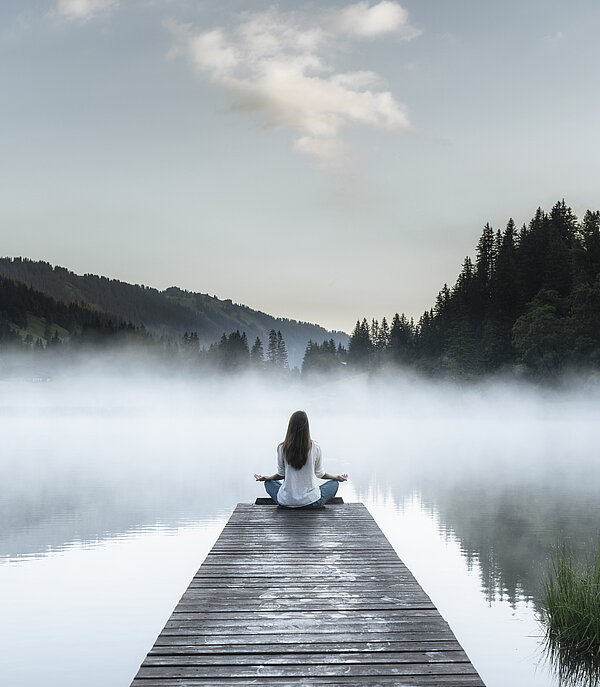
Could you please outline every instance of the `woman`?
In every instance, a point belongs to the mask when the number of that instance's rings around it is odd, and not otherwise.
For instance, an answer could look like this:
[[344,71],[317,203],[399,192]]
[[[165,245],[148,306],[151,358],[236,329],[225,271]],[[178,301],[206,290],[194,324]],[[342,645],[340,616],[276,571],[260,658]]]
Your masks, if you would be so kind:
[[[333,476],[323,471],[320,446],[311,440],[307,415],[304,411],[295,411],[290,418],[285,439],[277,448],[277,473],[269,477],[256,474],[254,476],[257,481],[265,481],[266,490],[275,502],[284,507],[320,507],[336,495],[339,482],[347,481],[347,474]],[[317,478],[329,480],[319,486]]]

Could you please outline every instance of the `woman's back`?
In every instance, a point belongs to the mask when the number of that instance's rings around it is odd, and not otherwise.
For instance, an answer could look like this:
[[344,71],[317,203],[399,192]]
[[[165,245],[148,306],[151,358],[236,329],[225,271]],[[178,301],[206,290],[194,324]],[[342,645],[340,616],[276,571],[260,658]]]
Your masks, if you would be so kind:
[[[277,448],[277,473],[269,477],[257,474],[253,475],[257,481],[265,481],[265,489],[276,503],[285,507],[321,507],[335,496],[339,482],[347,480],[347,475],[330,475],[323,470],[321,450],[318,444],[311,439],[308,418],[304,411],[296,411],[291,415],[284,441]],[[318,478],[328,480],[323,484],[318,484]]]
[[323,477],[321,450],[318,444],[313,440],[305,463],[300,469],[296,469],[287,463],[284,455],[283,444],[279,445],[277,451],[277,472],[285,478],[277,495],[277,501],[282,505],[290,507],[298,507],[307,505],[318,500],[321,496],[318,480]]

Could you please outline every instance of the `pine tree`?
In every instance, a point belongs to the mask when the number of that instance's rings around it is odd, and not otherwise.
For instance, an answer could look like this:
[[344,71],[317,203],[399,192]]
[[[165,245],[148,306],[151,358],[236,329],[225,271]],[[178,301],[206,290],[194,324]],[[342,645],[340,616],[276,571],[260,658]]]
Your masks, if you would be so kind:
[[503,235],[497,258],[497,264],[494,285],[493,302],[495,315],[505,321],[514,322],[518,312],[520,299],[519,279],[516,258],[516,228],[514,222],[510,219]]
[[332,375],[340,374],[343,369],[342,361],[345,356],[345,349],[340,345],[336,348],[335,341],[332,339],[325,341],[320,345],[310,339],[306,347],[302,365],[302,375],[306,377],[313,375]]
[[252,365],[255,369],[262,369],[264,365],[264,352],[263,345],[259,337],[257,337],[255,342],[252,347],[250,354],[250,357]]
[[269,340],[267,352],[267,360],[270,366],[277,367],[278,361],[278,343],[277,332],[272,328],[269,333]]
[[288,356],[285,342],[282,336],[281,331],[277,331],[277,353],[276,355],[277,365],[280,369],[287,370],[289,369]]
[[366,368],[369,364],[373,347],[371,343],[369,326],[366,319],[361,322],[357,320],[355,328],[352,333],[350,338],[348,356],[348,360],[350,364],[359,368]]
[[390,331],[388,323],[385,315],[382,319],[379,335],[378,346],[379,350],[384,351],[387,349],[390,343]]
[[407,363],[412,359],[413,355],[414,332],[405,314],[399,315],[397,312],[392,319],[389,338],[389,350],[391,359],[397,363]]
[[380,327],[378,322],[374,317],[371,322],[370,333],[370,340],[375,350],[379,348],[380,331]]
[[489,284],[492,281],[495,258],[495,238],[493,229],[487,222],[477,245],[475,269],[478,279],[485,284]]
[[600,211],[591,212],[589,209],[585,214],[581,223],[577,231],[577,237],[579,241],[579,247],[577,264],[579,275],[578,281],[585,281],[591,284],[600,273]]

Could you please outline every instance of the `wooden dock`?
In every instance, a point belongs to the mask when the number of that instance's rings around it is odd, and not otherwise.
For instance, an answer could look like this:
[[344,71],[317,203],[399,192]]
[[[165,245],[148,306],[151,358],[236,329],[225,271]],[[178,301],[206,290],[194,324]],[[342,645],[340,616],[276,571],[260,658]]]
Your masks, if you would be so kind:
[[483,682],[450,629],[405,565],[403,564],[363,504],[333,504],[321,509],[290,510],[274,506],[239,504],[141,666],[131,687],[177,687],[205,685],[335,685],[355,686],[384,685],[444,687],[483,687]]

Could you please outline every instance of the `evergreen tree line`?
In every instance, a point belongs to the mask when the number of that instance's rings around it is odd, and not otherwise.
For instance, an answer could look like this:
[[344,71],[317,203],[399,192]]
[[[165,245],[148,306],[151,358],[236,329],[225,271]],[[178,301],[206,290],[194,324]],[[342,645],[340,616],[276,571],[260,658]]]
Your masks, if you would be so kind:
[[[397,313],[391,320],[357,320],[347,349],[328,338],[320,344],[311,339],[305,348],[302,375],[382,368],[392,364],[406,366],[431,374],[469,377],[501,370],[524,371],[539,377],[552,376],[569,369],[600,369],[600,211],[587,211],[580,222],[563,200],[555,204],[548,214],[539,207],[531,221],[518,229],[511,218],[502,232],[486,224],[479,239],[474,260],[466,256],[454,287],[443,286],[432,308],[424,312],[417,322]],[[258,335],[251,347],[245,331],[235,330],[210,346],[203,345],[197,331],[187,332],[179,341],[169,336],[150,335],[146,328],[79,302],[64,302],[11,278],[0,276],[0,350],[60,350],[88,346],[127,343],[145,347],[163,358],[204,364],[210,368],[235,371],[244,369],[289,371],[287,348],[281,330],[271,329],[265,346]]]
[[302,376],[310,376],[316,374],[339,374],[347,363],[348,351],[341,343],[336,347],[335,340],[331,339],[329,341],[325,340],[321,345],[310,340],[306,348],[301,370]]
[[75,301],[80,305],[85,304],[98,312],[111,313],[111,317],[143,327],[156,338],[179,340],[184,331],[196,331],[201,345],[208,346],[219,339],[221,333],[244,329],[250,342],[259,336],[266,342],[270,330],[281,331],[286,340],[288,353],[293,360],[300,359],[309,338],[336,336],[336,340],[347,341],[347,336],[342,332],[330,332],[315,324],[275,317],[236,303],[205,294],[185,291],[173,286],[162,291],[147,286],[128,283],[92,274],[78,275],[62,267],[52,265],[46,262],[19,258],[0,257],[0,275],[21,282],[58,300],[68,303]]
[[276,372],[283,374],[290,372],[286,342],[280,330],[270,329],[266,350],[258,336],[250,349],[246,333],[236,330],[228,335],[223,333],[219,341],[207,347],[202,345],[197,332],[187,332],[179,339],[151,336],[143,326],[138,327],[115,316],[94,310],[86,304],[58,300],[19,281],[0,276],[0,352],[31,352],[42,356],[41,361],[47,353],[67,359],[72,352],[120,347],[124,344],[133,344],[137,350],[151,354],[155,360],[177,366],[183,364],[198,370],[241,371],[247,370]]
[[370,369],[393,363],[412,367],[427,373],[469,377],[501,370],[527,373],[539,377],[553,376],[567,370],[600,368],[600,211],[587,211],[580,222],[563,199],[547,213],[539,208],[530,222],[518,229],[511,218],[502,232],[486,224],[477,243],[475,261],[466,256],[454,287],[444,285],[431,309],[427,310],[416,323],[396,313],[390,325],[384,317],[381,322],[357,321],[349,343],[348,361],[351,368]]
[[[99,312],[84,304],[59,301],[18,281],[0,276],[0,350],[27,350],[33,348],[40,350],[60,347],[67,338],[71,347],[97,345],[103,345],[108,342],[119,343],[127,342],[144,343],[151,341],[151,337],[143,326],[136,326],[105,313]],[[36,320],[40,332],[34,336],[29,329],[32,318]]]
[[84,304],[60,301],[18,281],[0,276],[0,352],[32,352],[43,356],[47,352],[67,358],[72,352],[100,348],[120,347],[124,344],[133,344],[137,350],[144,350],[155,358],[176,365],[182,362],[200,368],[224,371],[239,371],[243,370],[289,372],[287,347],[281,331],[270,330],[266,353],[261,338],[257,337],[250,349],[246,332],[234,331],[228,335],[224,333],[219,341],[207,347],[202,346],[197,332],[186,332],[179,341],[166,337],[153,337],[145,329],[93,309]]
[[204,363],[224,371],[238,371],[251,370],[259,372],[266,371],[284,373],[289,372],[288,354],[285,341],[280,331],[272,329],[269,333],[269,339],[266,354],[261,340],[258,336],[250,349],[246,333],[238,330],[227,335],[223,333],[219,342],[206,347],[200,345],[198,334],[194,332],[184,334],[178,348],[189,360]]

